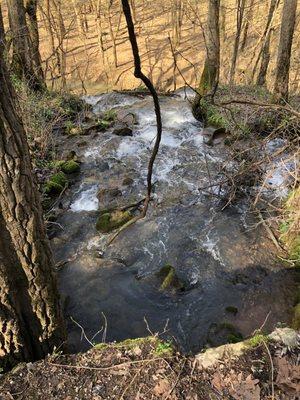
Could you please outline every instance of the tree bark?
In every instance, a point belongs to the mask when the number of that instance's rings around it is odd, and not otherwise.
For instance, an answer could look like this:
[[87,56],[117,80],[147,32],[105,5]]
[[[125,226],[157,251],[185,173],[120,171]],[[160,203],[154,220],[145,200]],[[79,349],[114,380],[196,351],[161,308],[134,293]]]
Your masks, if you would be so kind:
[[265,86],[266,84],[266,78],[269,64],[270,60],[270,45],[272,33],[272,28],[268,33],[264,44],[262,49],[261,56],[261,63],[260,68],[257,79],[257,82],[256,82],[258,86]]
[[10,28],[13,36],[12,43],[13,41],[13,46],[12,67],[13,71],[20,80],[24,79],[30,88],[34,90],[40,90],[44,89],[43,81],[39,78],[35,71],[33,59],[31,51],[31,42],[28,27],[26,21],[25,7],[22,0],[7,0],[9,15],[9,20]]
[[37,0],[26,0],[25,6],[26,8],[26,13],[28,17],[27,22],[28,20],[28,26],[31,48],[31,52],[36,74],[41,82],[44,82],[44,76],[42,66],[40,53],[39,48],[39,34],[37,16]]
[[219,24],[220,4],[220,0],[209,0],[208,19],[208,31],[206,37],[206,44],[207,56],[197,92],[198,92],[194,99],[192,108],[195,118],[200,119],[200,103],[203,96],[212,95],[216,91],[219,79],[220,65],[220,33]]
[[290,61],[292,44],[294,31],[296,14],[297,4],[297,0],[285,0],[284,2],[282,14],[281,29],[278,53],[277,60],[276,75],[274,89],[274,102],[287,102],[289,93],[289,77]]
[[233,53],[232,58],[230,73],[230,84],[233,84],[235,79],[236,66],[237,62],[239,46],[242,28],[242,25],[245,8],[245,4],[246,0],[237,0],[237,4],[236,23],[236,33],[235,37]]
[[[261,40],[262,40],[263,44],[259,53],[253,69],[252,76],[252,80],[254,80],[254,76],[255,76],[258,65],[261,58],[265,58],[262,62],[260,70],[259,75],[262,75],[264,73],[264,69],[266,69],[265,74],[267,73],[268,65],[269,62],[266,63],[268,56],[269,48],[267,47],[271,44],[267,42],[269,42],[271,38],[271,33],[270,33],[272,26],[272,24],[274,13],[279,4],[280,0],[271,0],[271,1],[268,14],[266,26]],[[262,76],[260,79],[262,82],[264,79]]]
[[[64,339],[64,331],[59,302],[59,297],[53,269],[53,261],[50,246],[46,235],[39,192],[32,171],[29,150],[24,129],[16,110],[16,97],[9,78],[3,55],[4,48],[1,41],[3,34],[0,30],[0,209],[15,253],[18,260],[18,266],[15,262],[13,268],[9,270],[9,278],[14,279],[14,275],[22,276],[21,280],[26,283],[26,301],[20,301],[21,313],[26,316],[27,333],[33,344],[29,350],[26,339],[20,342],[26,348],[20,357],[27,358],[37,358],[50,352],[54,346],[61,345]],[[1,270],[7,293],[11,293],[9,282],[5,282],[6,272],[9,267],[2,262]],[[7,294],[3,293],[4,306],[1,299],[1,309],[7,310]],[[13,287],[18,287],[18,283],[13,279]],[[17,268],[19,273],[10,272]],[[16,331],[19,324],[16,319]],[[3,251],[1,255],[3,261]]]

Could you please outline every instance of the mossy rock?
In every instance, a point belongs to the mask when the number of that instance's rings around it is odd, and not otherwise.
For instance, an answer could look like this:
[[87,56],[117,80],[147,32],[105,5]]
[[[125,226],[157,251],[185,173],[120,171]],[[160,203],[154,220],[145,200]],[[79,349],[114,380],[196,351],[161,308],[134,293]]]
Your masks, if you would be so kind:
[[64,187],[68,184],[68,180],[66,176],[63,172],[58,172],[50,177],[50,181],[62,186],[63,187]]
[[44,188],[45,193],[51,195],[49,196],[60,194],[64,188],[68,183],[68,180],[66,176],[63,172],[58,172],[50,177],[50,179],[45,183]]
[[168,264],[164,266],[163,266],[156,275],[161,281],[160,290],[162,291],[170,289],[182,290],[184,289],[184,285],[177,276],[176,271],[174,267]]
[[63,189],[63,185],[62,187],[61,185],[51,181],[49,181],[45,184],[44,189],[45,193],[51,196],[52,195],[56,195],[61,193]]
[[65,162],[61,165],[61,169],[64,173],[69,174],[75,173],[79,171],[80,169],[80,164],[73,160],[70,160]]
[[96,224],[96,228],[99,232],[104,233],[108,233],[120,227],[129,221],[133,218],[132,214],[128,211],[113,210],[115,211],[108,212],[104,212],[99,216]]

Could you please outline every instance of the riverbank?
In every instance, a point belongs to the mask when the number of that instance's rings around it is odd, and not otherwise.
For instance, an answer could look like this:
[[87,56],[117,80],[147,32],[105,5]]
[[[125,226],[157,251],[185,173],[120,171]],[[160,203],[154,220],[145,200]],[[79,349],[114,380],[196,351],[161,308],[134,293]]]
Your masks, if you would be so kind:
[[136,400],[162,399],[167,400],[205,400],[209,399],[236,400],[265,400],[276,399],[289,400],[296,399],[300,389],[299,344],[299,334],[289,329],[278,329],[268,337],[258,333],[253,338],[246,342],[209,350],[194,357],[183,356],[168,343],[160,341],[157,337],[151,337],[112,344],[102,344],[83,354],[71,355],[53,355],[42,361],[34,363],[20,364],[10,373],[0,377],[1,400],[17,399],[22,400],[68,400],[83,399],[104,400],[113,399]]

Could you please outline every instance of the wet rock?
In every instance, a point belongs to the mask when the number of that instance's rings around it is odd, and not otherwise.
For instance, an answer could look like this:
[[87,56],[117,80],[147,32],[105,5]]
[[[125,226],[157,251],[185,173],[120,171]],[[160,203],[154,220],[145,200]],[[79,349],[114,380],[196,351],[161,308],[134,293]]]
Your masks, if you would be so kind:
[[79,147],[86,147],[88,144],[88,142],[86,141],[81,141],[76,145]]
[[132,214],[128,211],[124,211],[116,210],[114,211],[101,213],[97,220],[96,227],[97,230],[102,233],[108,233],[118,228],[119,228],[132,219]]
[[103,188],[105,189],[100,189],[98,192],[97,197],[100,203],[104,203],[104,204],[109,202],[117,197],[123,196],[122,195],[122,191],[117,188]]
[[104,172],[108,170],[109,170],[109,164],[106,162],[100,162],[98,166],[97,165],[97,170],[100,172]]
[[125,177],[123,180],[122,185],[125,186],[129,186],[133,185],[134,181],[133,179],[129,177]]
[[169,289],[182,290],[184,289],[184,285],[177,276],[176,271],[174,267],[168,264],[164,266],[163,266],[156,275],[161,281],[160,290],[167,290]]
[[215,141],[216,142],[219,141],[224,138],[227,135],[226,130],[225,128],[205,127],[202,132],[203,138],[204,143],[208,145],[213,145]]
[[132,126],[137,124],[137,119],[136,115],[132,112],[128,112],[128,110],[126,109],[120,109],[122,110],[118,110],[116,119],[124,124],[126,124],[126,126]]
[[118,136],[122,136],[123,137],[127,136],[131,137],[133,136],[133,132],[132,129],[126,126],[121,126],[123,127],[116,127],[113,131],[112,133]]

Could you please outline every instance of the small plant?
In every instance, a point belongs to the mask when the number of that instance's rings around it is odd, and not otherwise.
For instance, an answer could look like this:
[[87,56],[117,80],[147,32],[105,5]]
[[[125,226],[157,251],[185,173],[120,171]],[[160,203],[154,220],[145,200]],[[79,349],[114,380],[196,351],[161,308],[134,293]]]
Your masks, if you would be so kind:
[[102,120],[103,118],[103,122],[104,121],[112,122],[116,120],[117,116],[117,112],[115,110],[111,109],[112,110],[107,110],[104,114]]
[[258,331],[255,335],[246,341],[246,344],[250,347],[257,347],[261,345],[261,344],[265,342],[265,343],[269,341],[269,337],[264,334]]
[[157,344],[154,352],[156,356],[168,356],[173,354],[174,350],[173,345],[171,341],[159,341],[158,344]]

